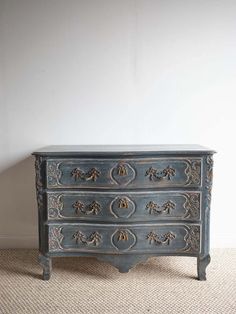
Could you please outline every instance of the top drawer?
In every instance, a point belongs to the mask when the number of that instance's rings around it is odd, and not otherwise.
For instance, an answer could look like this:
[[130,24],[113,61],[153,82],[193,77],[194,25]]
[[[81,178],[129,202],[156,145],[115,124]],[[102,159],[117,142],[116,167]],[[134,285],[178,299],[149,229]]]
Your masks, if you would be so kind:
[[117,159],[48,159],[46,165],[46,172],[47,188],[85,188],[98,189],[143,188],[181,187],[197,187],[201,186],[202,178],[202,158],[197,158],[169,157],[167,158],[147,158],[137,159],[137,158],[121,160]]

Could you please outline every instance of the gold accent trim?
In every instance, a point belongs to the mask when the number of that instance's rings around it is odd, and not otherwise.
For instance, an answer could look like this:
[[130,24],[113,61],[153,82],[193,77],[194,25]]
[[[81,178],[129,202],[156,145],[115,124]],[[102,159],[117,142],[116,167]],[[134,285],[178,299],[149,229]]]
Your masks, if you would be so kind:
[[170,211],[176,207],[176,204],[170,200],[168,201],[167,201],[161,205],[158,205],[158,204],[151,201],[146,205],[146,210],[149,210],[149,214],[164,214],[162,213],[170,214]]
[[83,180],[88,181],[90,180],[95,182],[99,177],[101,173],[100,171],[95,168],[91,168],[87,173],[83,172],[79,167],[75,168],[71,171],[71,175],[75,180],[76,181],[80,179]]
[[150,181],[155,181],[164,179],[171,180],[171,177],[176,175],[176,170],[169,165],[167,167],[162,170],[158,171],[157,169],[152,167],[152,166],[146,171],[145,176],[148,176]]
[[153,244],[158,245],[170,245],[171,241],[176,238],[176,235],[170,231],[162,235],[158,235],[158,234],[152,231],[146,236],[146,238],[149,242],[149,244],[155,243]]
[[87,236],[79,230],[75,233],[74,233],[73,237],[76,241],[76,244],[81,243],[88,246],[92,245],[94,246],[98,246],[100,243],[102,239],[102,236],[96,231],[91,234],[88,236]]

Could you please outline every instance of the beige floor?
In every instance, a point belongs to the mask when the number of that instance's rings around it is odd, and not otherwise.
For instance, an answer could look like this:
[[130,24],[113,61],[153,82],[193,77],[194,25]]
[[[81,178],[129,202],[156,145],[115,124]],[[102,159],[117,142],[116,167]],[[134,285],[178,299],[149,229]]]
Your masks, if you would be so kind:
[[153,258],[144,263],[137,266],[126,274],[121,274],[113,267],[103,262],[99,262],[92,258],[58,258],[53,260],[53,273],[50,282],[41,281],[41,269],[37,262],[37,252],[33,250],[0,250],[0,313],[25,313],[97,313],[101,314],[110,313],[114,314],[133,313],[197,313],[201,314],[208,313],[236,313],[236,249],[228,249],[226,250],[212,250],[212,261],[208,268],[208,280],[204,282],[195,281],[196,271],[196,258],[170,257]]

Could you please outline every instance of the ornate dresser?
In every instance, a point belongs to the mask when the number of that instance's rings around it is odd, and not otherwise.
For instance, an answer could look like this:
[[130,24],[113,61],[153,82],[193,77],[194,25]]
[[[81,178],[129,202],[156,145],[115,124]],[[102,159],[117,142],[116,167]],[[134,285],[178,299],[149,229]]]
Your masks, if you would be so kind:
[[213,151],[198,145],[175,145],[91,146],[49,146],[35,152],[36,184],[37,193],[39,228],[39,261],[43,268],[43,280],[49,280],[51,272],[51,258],[63,256],[93,256],[101,260],[106,261],[118,268],[120,272],[128,272],[130,268],[150,257],[168,255],[192,256],[197,257],[198,280],[206,280],[206,268],[210,261],[209,248],[209,221],[212,181]]

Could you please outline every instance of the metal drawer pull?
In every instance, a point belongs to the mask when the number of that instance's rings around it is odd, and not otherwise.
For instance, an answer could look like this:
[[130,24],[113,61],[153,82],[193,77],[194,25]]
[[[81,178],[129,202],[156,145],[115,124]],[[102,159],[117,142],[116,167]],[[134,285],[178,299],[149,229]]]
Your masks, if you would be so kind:
[[100,175],[100,171],[95,168],[92,168],[87,172],[86,173],[81,170],[82,169],[76,168],[72,170],[71,175],[75,180],[76,182],[79,179],[87,181],[91,180],[95,182]]
[[88,245],[92,245],[97,246],[101,242],[102,236],[96,231],[92,233],[92,234],[87,237],[85,234],[78,230],[73,236],[73,237],[76,241],[76,244],[80,243],[90,246]]
[[76,213],[79,214],[79,212],[80,212],[87,215],[98,215],[101,210],[101,206],[98,202],[94,201],[90,204],[86,206],[85,204],[79,201],[77,201],[71,206],[76,209]]
[[176,175],[176,170],[168,165],[166,168],[160,171],[152,167],[149,168],[146,172],[145,176],[149,176],[150,181],[154,181],[159,180],[166,178],[167,180],[171,180],[171,177]]
[[176,235],[171,232],[167,232],[166,234],[160,236],[152,231],[146,237],[149,242],[149,244],[151,244],[153,243],[157,245],[162,245],[167,244],[165,245],[170,245],[171,240],[175,239],[176,237]]
[[118,241],[128,241],[129,236],[128,238],[128,232],[124,230],[120,230],[118,234]]
[[127,173],[127,169],[125,165],[121,163],[117,166],[117,174],[120,176],[125,176],[129,173]]
[[123,199],[119,199],[118,206],[120,208],[128,208],[129,207],[128,200],[125,198],[121,198]]
[[161,206],[156,203],[155,203],[152,201],[150,201],[146,206],[146,210],[149,210],[149,214],[161,214],[163,213],[170,214],[171,209],[175,209],[176,205],[174,202],[170,201],[168,201],[161,205]]

